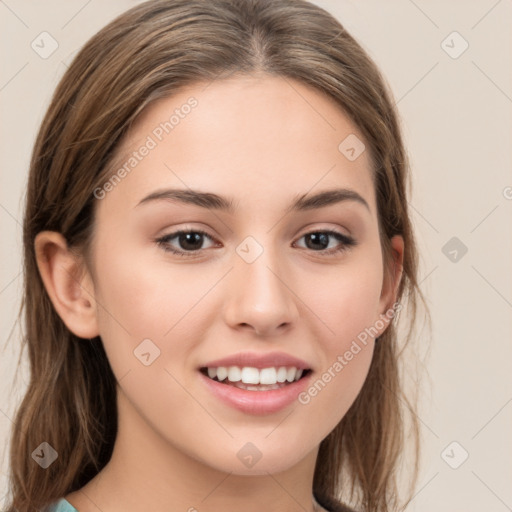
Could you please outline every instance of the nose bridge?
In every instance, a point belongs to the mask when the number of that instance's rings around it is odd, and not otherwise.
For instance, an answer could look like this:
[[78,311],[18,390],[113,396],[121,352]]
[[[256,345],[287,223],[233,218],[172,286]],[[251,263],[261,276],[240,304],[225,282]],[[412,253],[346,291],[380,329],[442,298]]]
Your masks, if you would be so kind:
[[271,235],[265,237],[265,241],[261,242],[250,236],[243,240],[236,249],[234,257],[234,267],[231,273],[228,290],[228,305],[226,310],[227,322],[232,326],[249,325],[260,334],[269,333],[283,325],[293,324],[298,316],[294,295],[288,287],[286,276],[285,264],[277,251],[270,247]]

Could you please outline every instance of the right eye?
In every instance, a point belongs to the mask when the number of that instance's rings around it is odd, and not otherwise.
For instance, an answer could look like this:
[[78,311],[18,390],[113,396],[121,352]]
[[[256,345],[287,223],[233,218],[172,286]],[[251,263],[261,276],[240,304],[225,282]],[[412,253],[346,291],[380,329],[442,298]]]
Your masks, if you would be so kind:
[[[202,230],[198,229],[190,230],[182,229],[163,236],[155,240],[158,245],[162,247],[164,251],[172,253],[181,256],[188,257],[193,256],[202,249],[202,245],[205,237],[211,240],[214,240],[209,234]],[[176,248],[171,245],[171,241],[176,239],[176,242],[183,247],[181,248]]]

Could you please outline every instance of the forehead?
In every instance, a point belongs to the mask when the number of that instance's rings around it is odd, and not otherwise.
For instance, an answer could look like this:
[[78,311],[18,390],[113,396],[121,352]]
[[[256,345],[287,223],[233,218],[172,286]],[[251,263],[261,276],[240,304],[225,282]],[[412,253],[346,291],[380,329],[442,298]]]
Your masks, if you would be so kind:
[[[144,111],[118,149],[116,161],[109,171],[123,175],[107,195],[108,202],[119,201],[133,208],[141,198],[159,188],[173,187],[201,189],[252,200],[280,201],[298,194],[330,187],[344,187],[356,190],[372,205],[374,201],[369,152],[364,150],[363,138],[357,127],[332,99],[311,87],[290,78],[264,76],[256,77],[239,77],[204,83],[197,83],[182,89],[173,95],[156,101]],[[347,158],[346,148],[357,151],[355,159],[350,151]]]

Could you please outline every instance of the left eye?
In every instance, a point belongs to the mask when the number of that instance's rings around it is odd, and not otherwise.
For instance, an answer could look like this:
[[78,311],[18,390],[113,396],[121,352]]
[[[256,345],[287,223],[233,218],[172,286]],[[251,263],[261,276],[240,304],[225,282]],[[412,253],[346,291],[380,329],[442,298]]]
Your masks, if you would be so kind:
[[[328,230],[324,231],[316,231],[305,234],[300,238],[305,238],[308,242],[306,246],[312,245],[313,247],[317,244],[321,245],[320,250],[323,251],[323,255],[329,255],[343,251],[356,244],[355,240],[348,236],[333,230]],[[333,238],[338,241],[338,246],[328,248],[329,244],[329,238]]]
[[[207,232],[200,230],[180,230],[164,236],[156,240],[156,243],[166,251],[182,256],[195,256],[197,252],[202,249],[203,240],[205,237],[213,241],[213,239]],[[323,230],[310,232],[301,236],[299,240],[303,238],[307,240],[306,245],[306,249],[311,249],[315,252],[320,252],[326,256],[343,251],[356,244],[355,240],[348,236],[333,230]],[[329,248],[329,238],[338,240],[338,246]],[[173,247],[170,242],[175,239],[178,241],[179,248]]]
[[[164,250],[182,256],[191,256],[190,252],[195,252],[201,248],[203,237],[205,237],[212,240],[212,237],[202,230],[180,230],[155,240]],[[176,238],[182,249],[178,249],[174,248],[170,245],[170,241]]]

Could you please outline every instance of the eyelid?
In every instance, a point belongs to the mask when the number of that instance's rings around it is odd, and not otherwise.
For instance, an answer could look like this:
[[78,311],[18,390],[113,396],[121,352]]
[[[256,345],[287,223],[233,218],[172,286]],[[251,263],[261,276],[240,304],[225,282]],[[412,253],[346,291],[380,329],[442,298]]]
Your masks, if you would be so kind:
[[217,240],[206,231],[200,228],[192,228],[185,226],[169,233],[156,238],[154,241],[158,245],[162,247],[164,251],[169,252],[176,255],[181,256],[192,258],[199,256],[206,249],[200,249],[196,251],[184,251],[176,249],[170,248],[168,240],[173,239],[177,237],[181,234],[190,233],[198,233],[206,237],[215,242]]
[[[294,244],[305,236],[319,233],[324,234],[337,239],[341,246],[329,249],[323,249],[317,251],[301,247],[301,249],[314,253],[318,253],[319,257],[327,257],[336,254],[340,254],[354,246],[358,243],[351,235],[344,234],[336,229],[330,228],[312,228],[299,235],[293,243]],[[155,239],[154,241],[166,251],[176,255],[190,258],[199,257],[207,249],[200,249],[193,251],[186,251],[170,248],[168,240],[176,238],[181,234],[193,233],[197,233],[202,235],[216,243],[216,238],[206,231],[200,228],[194,228],[185,226]]]
[[325,234],[329,236],[338,240],[342,245],[338,247],[318,251],[310,250],[310,252],[316,253],[320,256],[329,256],[337,253],[341,253],[347,250],[351,247],[357,245],[356,240],[351,236],[343,233],[335,229],[329,228],[321,228],[319,229],[312,229],[305,232],[296,239],[299,240],[305,236],[318,233]]

